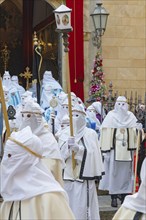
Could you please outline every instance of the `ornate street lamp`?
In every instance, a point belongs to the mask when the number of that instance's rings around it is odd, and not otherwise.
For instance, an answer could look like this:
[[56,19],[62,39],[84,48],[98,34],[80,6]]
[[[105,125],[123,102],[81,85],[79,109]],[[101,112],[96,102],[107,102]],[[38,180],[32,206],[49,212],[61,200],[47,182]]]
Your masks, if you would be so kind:
[[109,14],[103,6],[102,8],[102,3],[100,2],[95,5],[97,5],[94,10],[92,14],[89,15],[92,17],[92,18],[95,31],[94,32],[93,41],[93,45],[97,46],[98,50],[100,48],[101,44],[101,38],[103,35],[106,29],[107,21]]
[[69,8],[62,4],[63,5],[59,6],[55,11],[54,9],[56,23],[57,27],[56,31],[59,33],[62,33],[62,37],[64,41],[63,43],[65,48],[64,49],[65,52],[69,52],[68,44],[69,46],[68,37],[70,36],[67,34],[73,30],[71,26],[71,13],[72,9]]
[[[54,11],[57,28],[56,30],[57,32],[62,34],[64,49],[65,54],[66,52],[66,59],[67,71],[66,69],[67,86],[68,98],[69,108],[70,126],[70,136],[74,136],[73,130],[72,113],[71,95],[70,81],[70,77],[69,62],[68,57],[69,47],[68,49],[69,44],[68,40],[69,36],[68,33],[72,31],[73,29],[71,26],[71,13],[72,9],[69,8],[62,4],[61,6],[60,6],[55,10]],[[76,165],[75,166],[74,152],[72,152],[72,159],[73,169],[74,169]]]

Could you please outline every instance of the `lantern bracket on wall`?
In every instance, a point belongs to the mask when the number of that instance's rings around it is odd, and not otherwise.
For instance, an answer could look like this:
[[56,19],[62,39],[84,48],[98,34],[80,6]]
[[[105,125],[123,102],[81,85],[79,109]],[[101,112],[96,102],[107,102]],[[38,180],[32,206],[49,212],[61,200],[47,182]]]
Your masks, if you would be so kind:
[[101,4],[103,3],[99,2],[95,5],[97,5],[94,10],[90,15],[92,18],[94,27],[93,38],[92,36],[93,45],[96,46],[97,46],[98,50],[101,46],[101,39],[104,34],[104,33],[106,29],[107,21],[109,14],[105,8],[101,6],[103,5]]

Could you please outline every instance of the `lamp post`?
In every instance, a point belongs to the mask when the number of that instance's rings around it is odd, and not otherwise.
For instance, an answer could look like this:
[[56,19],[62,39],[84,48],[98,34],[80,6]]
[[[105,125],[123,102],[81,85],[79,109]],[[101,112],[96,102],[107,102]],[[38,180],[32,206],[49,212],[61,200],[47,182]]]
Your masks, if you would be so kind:
[[[61,6],[60,6],[55,10],[54,11],[57,28],[56,30],[57,32],[62,34],[64,49],[64,51],[66,55],[66,73],[67,83],[68,101],[69,110],[70,124],[70,136],[74,136],[73,130],[72,113],[71,93],[70,80],[70,74],[69,63],[68,54],[69,50],[68,45],[69,47],[69,40],[68,42],[69,35],[67,34],[73,30],[71,26],[71,13],[72,9],[69,8],[62,4]],[[72,163],[73,169],[74,171],[75,165],[74,152],[72,152]]]
[[[92,17],[94,28],[93,36],[92,39],[93,45],[97,47],[98,51],[97,56],[98,54],[98,58],[101,53],[102,49],[101,51],[102,36],[103,36],[106,29],[107,21],[109,14],[103,6],[101,1],[99,1],[94,9],[93,13],[90,14],[91,18]],[[105,91],[101,90],[101,119],[103,119],[103,104],[104,92]],[[102,82],[100,78],[97,78],[97,84],[101,87]],[[101,64],[98,68],[100,69],[98,71],[97,68],[95,68],[98,73],[100,74],[100,70],[102,73]],[[96,63],[95,63],[96,65],[98,64]]]
[[90,15],[92,18],[95,31],[94,29],[94,35],[92,39],[93,41],[93,45],[96,46],[97,46],[98,50],[101,46],[101,38],[103,35],[106,29],[107,21],[109,14],[103,6],[102,8],[102,4],[103,3],[99,2],[95,5],[97,5],[94,10]]

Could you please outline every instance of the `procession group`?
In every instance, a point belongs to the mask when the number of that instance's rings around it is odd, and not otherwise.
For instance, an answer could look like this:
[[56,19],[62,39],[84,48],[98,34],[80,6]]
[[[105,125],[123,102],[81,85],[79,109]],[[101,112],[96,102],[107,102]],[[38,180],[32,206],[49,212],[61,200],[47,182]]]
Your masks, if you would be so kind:
[[9,123],[11,134],[8,138],[6,132],[5,122],[3,122],[2,136],[2,146],[4,151],[0,166],[0,193],[3,199],[0,209],[0,219],[3,220],[66,220],[72,219],[83,220],[100,220],[100,213],[98,199],[98,190],[108,191],[111,196],[111,206],[118,209],[112,220],[131,220],[133,219],[146,220],[146,161],[145,156],[141,162],[138,191],[135,186],[137,173],[135,171],[137,167],[134,163],[134,157],[138,157],[137,152],[145,138],[143,126],[137,119],[132,112],[128,110],[128,103],[126,97],[120,95],[117,99],[113,110],[106,112],[100,101],[96,101],[87,106],[75,93],[71,92],[71,102],[69,102],[69,94],[65,93],[58,81],[53,78],[51,71],[44,71],[43,78],[41,84],[41,92],[40,103],[37,102],[35,84],[27,91],[20,85],[17,76],[11,76],[9,71],[5,71],[2,80],[3,90],[7,110],[11,105],[14,109],[15,115],[9,118]]

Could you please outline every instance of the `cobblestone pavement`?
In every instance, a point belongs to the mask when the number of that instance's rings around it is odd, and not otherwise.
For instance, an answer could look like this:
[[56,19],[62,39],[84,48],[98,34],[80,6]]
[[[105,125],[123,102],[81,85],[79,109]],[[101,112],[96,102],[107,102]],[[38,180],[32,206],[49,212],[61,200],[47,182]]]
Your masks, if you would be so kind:
[[111,212],[107,211],[105,212],[100,212],[100,220],[112,220],[113,217],[115,213],[115,211],[109,211]]
[[100,215],[101,220],[112,220],[112,218],[117,210],[120,206],[120,201],[118,201],[118,206],[117,208],[111,207],[111,197],[108,195],[102,195],[98,196],[99,205]]

